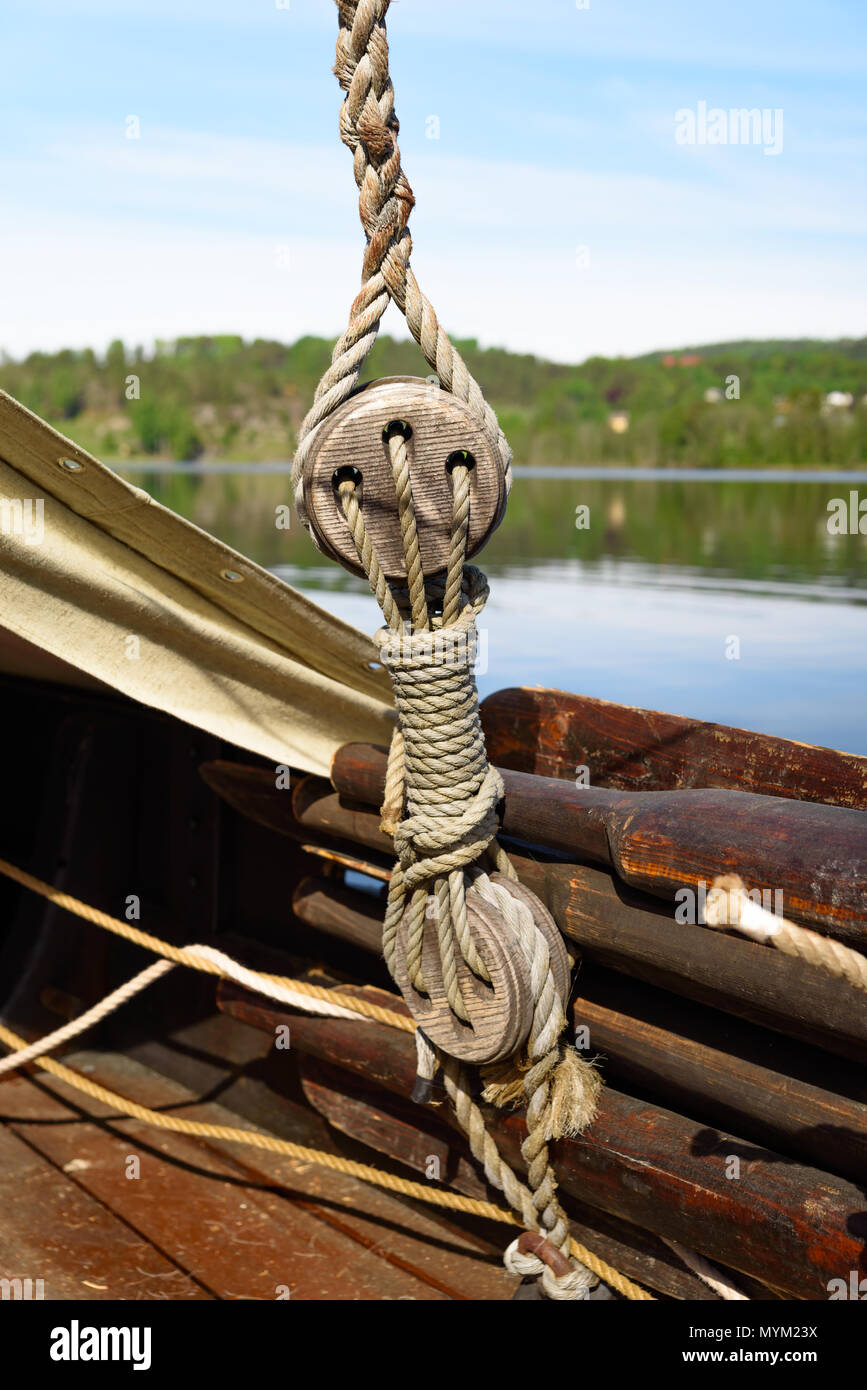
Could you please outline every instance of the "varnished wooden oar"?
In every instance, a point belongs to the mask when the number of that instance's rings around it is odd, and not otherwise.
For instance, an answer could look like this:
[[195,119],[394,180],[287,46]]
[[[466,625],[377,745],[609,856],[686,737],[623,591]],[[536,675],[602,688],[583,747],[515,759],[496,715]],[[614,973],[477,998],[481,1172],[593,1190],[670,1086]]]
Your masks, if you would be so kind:
[[[751,1139],[778,1144],[809,1161],[857,1181],[867,1172],[867,1087],[861,1068],[838,1060],[832,1067],[822,1053],[727,1018],[721,1013],[686,1003],[675,996],[595,968],[578,976],[579,993],[570,1006],[575,1026],[589,1028],[586,1050],[604,1056],[603,1070],[698,1117],[730,1126]],[[376,898],[327,879],[310,877],[298,884],[293,895],[293,913],[305,923],[375,953],[381,949],[382,909]]]
[[[620,885],[610,868],[547,861],[537,853],[510,849],[511,857],[521,880],[545,902],[564,934],[592,958],[618,971],[862,1062],[867,1054],[867,1016],[860,991],[842,988],[836,980],[776,951],[699,927],[676,924],[671,906],[641,891]],[[207,784],[240,814],[300,842],[314,841],[356,854],[352,845],[366,847],[363,856],[380,870],[394,857],[391,842],[379,828],[379,815],[375,810],[346,806],[325,779],[302,778],[292,791],[276,788],[273,769],[214,760],[199,769]]]
[[498,766],[572,781],[579,767],[586,767],[592,785],[633,791],[709,788],[740,790],[867,810],[867,757],[728,726],[620,704],[562,691],[528,688],[507,688],[489,695],[480,706],[489,758]]
[[[618,791],[501,769],[505,790],[501,829],[506,835],[568,855],[613,866],[623,882],[670,900],[683,888],[695,893],[695,901],[682,897],[685,921],[698,907],[700,884],[709,890],[714,877],[723,873],[738,873],[748,886],[769,890],[771,911],[778,904],[783,915],[829,932],[856,947],[867,944],[867,812],[725,789],[698,789],[662,792]],[[386,751],[366,744],[348,744],[338,750],[332,764],[331,781],[341,796],[378,807],[384,792]]]

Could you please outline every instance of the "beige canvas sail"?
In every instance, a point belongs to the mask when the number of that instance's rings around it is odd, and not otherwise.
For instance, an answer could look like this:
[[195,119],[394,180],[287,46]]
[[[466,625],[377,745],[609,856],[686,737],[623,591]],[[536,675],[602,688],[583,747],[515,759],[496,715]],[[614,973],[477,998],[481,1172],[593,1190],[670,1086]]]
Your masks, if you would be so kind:
[[378,653],[366,636],[325,612],[285,583],[154,501],[147,493],[129,484],[4,393],[0,396],[0,669],[81,684],[97,682],[277,762],[327,774],[334,749],[352,739],[389,742],[393,719],[388,678],[372,666]]

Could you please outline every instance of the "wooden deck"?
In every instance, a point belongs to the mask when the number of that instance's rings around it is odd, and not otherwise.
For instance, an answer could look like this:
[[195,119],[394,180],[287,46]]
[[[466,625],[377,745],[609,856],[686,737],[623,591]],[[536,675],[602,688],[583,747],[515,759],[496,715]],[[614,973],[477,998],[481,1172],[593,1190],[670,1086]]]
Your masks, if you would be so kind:
[[[43,1279],[45,1299],[110,1300],[269,1300],[288,1297],[303,1300],[509,1300],[518,1282],[503,1270],[500,1256],[506,1229],[455,1222],[348,1177],[259,1150],[192,1139],[120,1117],[41,1071],[0,1081],[0,1278]],[[69,1062],[98,1081],[148,1106],[223,1125],[248,1124],[215,1100],[200,1100],[188,1089],[132,1059],[113,1053],[77,1053]],[[319,1117],[288,1101],[285,1118],[297,1127],[299,1142],[335,1147]],[[140,1177],[127,1176],[131,1156],[140,1160]]]

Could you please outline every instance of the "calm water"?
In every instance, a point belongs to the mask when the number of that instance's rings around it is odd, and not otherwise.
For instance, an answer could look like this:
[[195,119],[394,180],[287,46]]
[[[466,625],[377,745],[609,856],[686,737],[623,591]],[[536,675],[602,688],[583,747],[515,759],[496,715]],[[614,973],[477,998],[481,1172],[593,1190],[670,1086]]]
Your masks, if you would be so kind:
[[[517,471],[506,520],[480,559],[494,584],[486,612],[479,685],[483,694],[510,684],[544,685],[750,728],[867,754],[867,535],[828,533],[829,500],[867,497],[867,473],[746,475],[576,469],[529,476]],[[379,625],[379,611],[364,584],[323,561],[299,526],[286,531],[275,528],[275,507],[292,499],[285,465],[263,465],[255,470],[135,470],[134,481],[230,544],[275,571],[329,610],[371,632]],[[589,508],[589,527],[576,528],[577,507]]]

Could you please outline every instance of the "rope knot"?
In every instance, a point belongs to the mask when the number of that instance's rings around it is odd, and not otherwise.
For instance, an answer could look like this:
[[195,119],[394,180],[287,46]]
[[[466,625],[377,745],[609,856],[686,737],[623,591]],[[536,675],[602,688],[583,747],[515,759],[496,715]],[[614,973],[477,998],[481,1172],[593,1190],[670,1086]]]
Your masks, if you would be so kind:
[[548,1298],[559,1301],[588,1299],[590,1287],[599,1281],[587,1268],[575,1261],[570,1260],[547,1239],[540,1234],[527,1231],[510,1244],[504,1255],[504,1264],[509,1272],[524,1277],[541,1276],[542,1287]]

